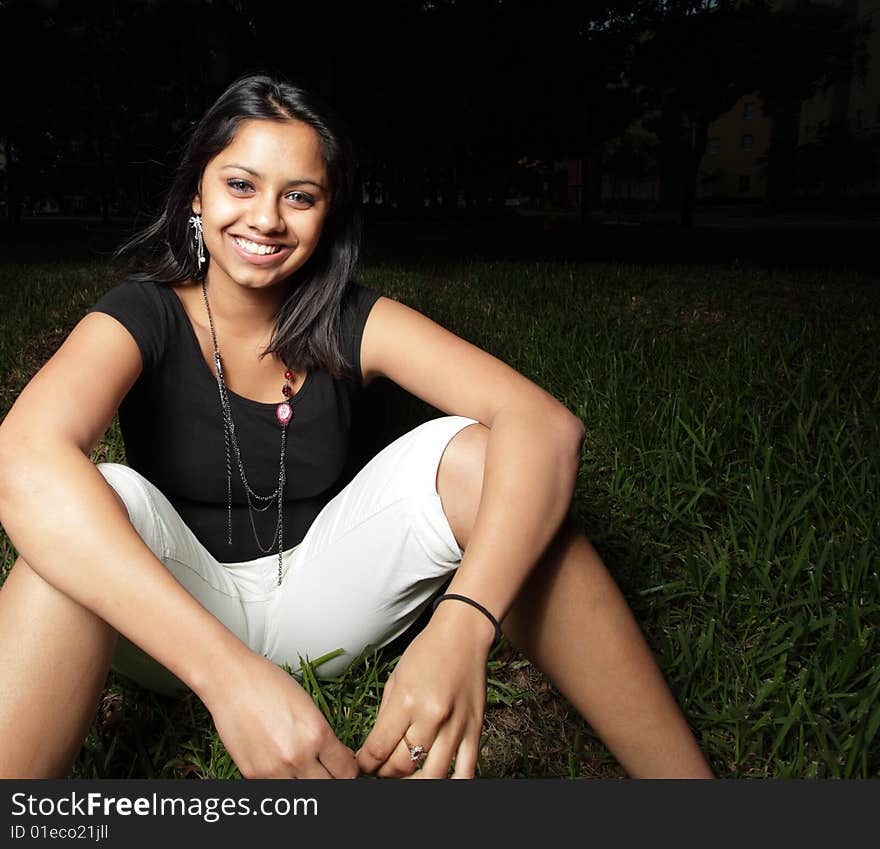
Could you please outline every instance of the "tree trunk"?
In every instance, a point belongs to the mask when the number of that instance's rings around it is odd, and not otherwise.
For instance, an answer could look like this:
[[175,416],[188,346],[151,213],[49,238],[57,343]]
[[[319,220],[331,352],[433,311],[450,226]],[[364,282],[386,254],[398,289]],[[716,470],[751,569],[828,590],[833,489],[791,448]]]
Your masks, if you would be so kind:
[[770,206],[775,208],[786,207],[795,194],[797,186],[796,155],[800,117],[800,103],[791,102],[777,105],[774,111],[771,133],[770,151],[766,197]]
[[594,150],[590,155],[588,161],[589,166],[587,175],[588,179],[588,186],[591,208],[601,213],[602,207],[602,182],[603,178],[601,164],[601,156],[599,150]]
[[102,223],[107,224],[109,220],[108,175],[103,140],[100,129],[97,136],[97,144],[96,148],[98,161],[100,214],[101,214]]
[[13,146],[10,138],[7,136],[4,140],[4,150],[6,161],[7,195],[7,219],[13,227],[19,225],[21,220],[21,198],[18,188],[18,181],[15,166]]
[[589,164],[589,160],[587,156],[583,156],[578,159],[579,165],[579,182],[580,186],[579,203],[579,223],[583,225],[589,220],[591,209],[591,200],[589,192],[589,177],[590,171]]
[[693,228],[696,197],[696,189],[699,167],[707,146],[709,122],[701,116],[694,120],[692,124],[692,140],[686,165],[682,188],[682,203],[680,223],[683,228]]

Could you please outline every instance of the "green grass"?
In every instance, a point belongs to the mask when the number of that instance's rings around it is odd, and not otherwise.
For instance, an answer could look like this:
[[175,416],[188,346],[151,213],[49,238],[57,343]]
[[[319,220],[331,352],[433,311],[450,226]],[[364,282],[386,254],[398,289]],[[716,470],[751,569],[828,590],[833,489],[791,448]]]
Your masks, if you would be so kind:
[[[877,345],[880,293],[872,279],[849,272],[793,272],[710,266],[634,266],[593,262],[482,262],[392,265],[375,261],[363,268],[361,282],[409,304],[500,357],[550,391],[583,420],[588,430],[572,512],[616,576],[688,718],[719,777],[877,777],[880,773],[880,665],[877,661],[880,588],[877,569],[880,360]],[[622,774],[600,741],[535,669],[505,645],[491,659],[481,775],[492,777],[616,776]],[[199,701],[191,696],[175,701],[143,691],[111,673],[101,708],[72,773],[80,777],[239,777]],[[113,283],[104,264],[84,263],[0,267],[0,414],[100,292]],[[344,743],[357,747],[371,725],[394,655],[364,657],[343,679],[304,682]],[[125,455],[115,426],[96,455],[119,459]],[[10,568],[15,552],[0,533],[0,569]]]

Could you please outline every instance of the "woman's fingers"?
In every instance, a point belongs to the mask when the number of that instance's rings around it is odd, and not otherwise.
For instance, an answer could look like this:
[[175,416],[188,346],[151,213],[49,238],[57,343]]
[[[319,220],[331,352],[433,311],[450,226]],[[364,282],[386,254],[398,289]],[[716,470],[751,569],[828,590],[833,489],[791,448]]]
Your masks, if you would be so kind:
[[399,710],[383,700],[377,718],[376,723],[356,755],[358,765],[363,772],[373,773],[380,769],[389,759],[399,745],[403,745],[402,738],[409,725],[409,719]]
[[409,722],[409,712],[392,701],[380,708],[376,723],[357,755],[358,765],[366,772],[374,772],[381,777],[402,777],[412,774],[431,754],[441,725],[439,721],[431,722],[425,721]]
[[412,778],[429,778],[442,779],[448,777],[453,758],[461,737],[454,727],[447,724],[439,733],[428,751],[427,756],[420,769],[408,777]]
[[338,740],[331,727],[311,698],[289,674],[263,657],[252,654],[248,661],[247,687],[230,687],[230,696],[209,706],[219,736],[244,778],[308,778],[357,777],[357,766],[353,753]]
[[446,726],[439,734],[421,769],[408,777],[415,779],[423,778],[440,779],[449,777],[470,779],[474,777],[478,759],[480,726],[473,733],[457,732],[450,726]]
[[321,751],[319,755],[319,760],[329,773],[330,777],[341,779],[350,779],[357,778],[359,774],[358,763],[352,750],[335,739],[326,749]]
[[479,729],[476,736],[468,735],[463,738],[459,746],[457,754],[455,758],[454,770],[450,778],[457,779],[471,779],[475,777],[479,753]]
[[408,746],[405,741],[401,739],[388,758],[379,768],[376,773],[379,777],[388,778],[402,778],[409,777],[418,768],[419,762],[412,759]]
[[290,776],[282,776],[286,778],[291,777],[301,779],[332,779],[334,777],[320,761],[314,760],[309,763],[297,771],[296,775]]

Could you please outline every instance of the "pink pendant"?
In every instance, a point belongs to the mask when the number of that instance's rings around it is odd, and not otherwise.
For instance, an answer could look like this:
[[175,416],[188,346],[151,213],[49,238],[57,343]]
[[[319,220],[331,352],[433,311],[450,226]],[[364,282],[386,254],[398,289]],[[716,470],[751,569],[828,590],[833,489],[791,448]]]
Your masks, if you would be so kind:
[[281,402],[276,408],[276,417],[281,425],[285,425],[290,421],[293,416],[293,408],[288,402]]

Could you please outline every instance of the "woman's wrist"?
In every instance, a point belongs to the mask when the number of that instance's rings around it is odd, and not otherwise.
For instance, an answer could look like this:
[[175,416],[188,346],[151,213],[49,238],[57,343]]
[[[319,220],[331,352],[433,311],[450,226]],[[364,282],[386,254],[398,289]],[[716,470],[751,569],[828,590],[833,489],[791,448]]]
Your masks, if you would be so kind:
[[242,683],[246,682],[250,666],[259,656],[242,643],[235,635],[227,631],[215,643],[209,654],[201,653],[196,663],[191,665],[185,680],[197,697],[210,709],[217,699],[222,699]]
[[430,624],[433,630],[444,632],[444,638],[456,643],[466,644],[469,648],[484,648],[487,654],[496,641],[496,630],[491,612],[488,616],[477,607],[471,604],[452,597],[454,594],[447,594],[445,600],[435,600]]

